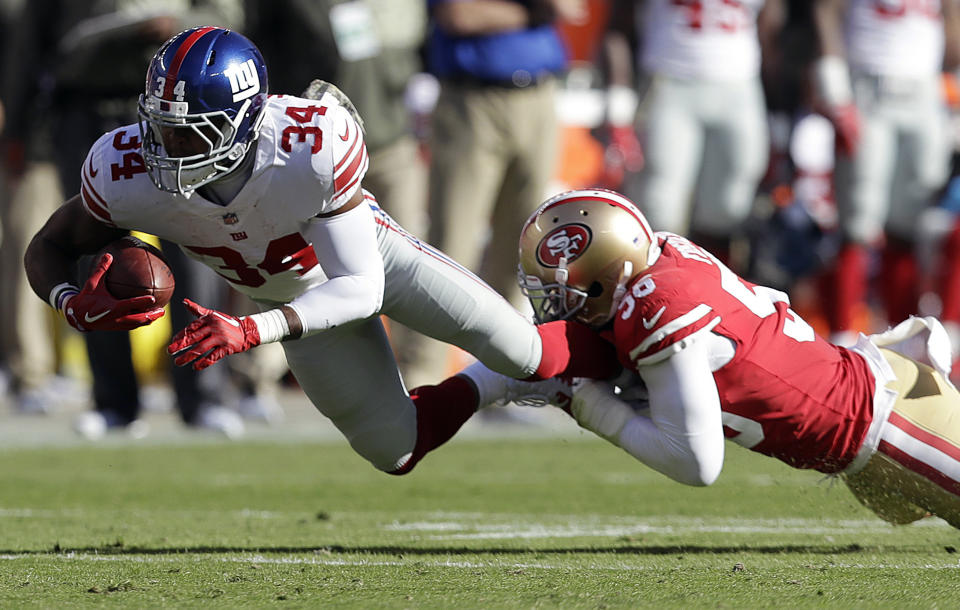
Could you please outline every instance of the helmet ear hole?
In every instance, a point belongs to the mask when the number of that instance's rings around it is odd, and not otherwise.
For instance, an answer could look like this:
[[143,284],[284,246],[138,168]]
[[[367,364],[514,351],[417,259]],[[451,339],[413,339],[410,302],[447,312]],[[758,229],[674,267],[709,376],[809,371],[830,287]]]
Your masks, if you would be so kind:
[[587,292],[587,297],[593,298],[598,297],[602,295],[604,290],[602,285],[599,281],[594,281],[590,286]]

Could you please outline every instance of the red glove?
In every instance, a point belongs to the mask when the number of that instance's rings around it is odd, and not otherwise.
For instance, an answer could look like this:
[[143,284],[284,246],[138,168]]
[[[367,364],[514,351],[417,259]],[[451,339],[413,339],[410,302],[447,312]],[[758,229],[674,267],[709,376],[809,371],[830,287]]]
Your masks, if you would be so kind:
[[608,188],[615,189],[621,187],[626,174],[640,171],[644,165],[644,157],[641,144],[637,135],[636,131],[632,125],[625,125],[619,126],[607,125],[606,129],[608,142],[604,154],[604,166],[599,180],[600,184]]
[[66,300],[63,306],[64,315],[71,326],[80,331],[107,330],[126,331],[149,324],[164,315],[164,308],[152,307],[156,302],[155,296],[147,295],[119,300],[110,294],[103,279],[113,260],[112,254],[103,254],[94,267],[81,291]]
[[240,318],[200,306],[188,299],[184,299],[183,304],[198,318],[176,335],[167,349],[169,354],[174,355],[176,366],[184,366],[192,363],[194,369],[199,371],[213,364],[227,355],[248,350],[260,344],[260,336],[255,322],[246,316]]
[[855,104],[849,103],[831,109],[827,115],[835,128],[835,143],[838,154],[851,157],[856,153],[860,138],[860,114]]

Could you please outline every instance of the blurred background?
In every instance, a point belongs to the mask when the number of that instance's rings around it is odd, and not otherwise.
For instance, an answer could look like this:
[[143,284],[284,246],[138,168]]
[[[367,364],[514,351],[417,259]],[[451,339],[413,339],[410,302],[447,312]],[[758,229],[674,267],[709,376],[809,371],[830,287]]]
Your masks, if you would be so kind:
[[[299,95],[315,77],[334,82],[350,96],[365,120],[371,163],[364,185],[400,223],[478,273],[524,312],[529,311],[515,287],[516,246],[522,222],[546,197],[570,188],[599,187],[621,191],[643,208],[655,229],[687,234],[747,279],[788,292],[795,311],[837,344],[851,342],[857,332],[877,332],[911,314],[939,316],[956,342],[960,339],[960,188],[957,181],[958,115],[956,10],[952,2],[900,0],[809,1],[805,0],[315,0],[105,1],[1,0],[0,23],[0,404],[7,426],[35,426],[46,418],[79,437],[98,441],[114,426],[133,436],[147,436],[152,413],[171,413],[176,424],[239,439],[253,426],[278,426],[285,420],[284,402],[297,392],[276,343],[233,356],[203,375],[174,370],[164,350],[172,332],[189,322],[179,300],[185,297],[238,314],[254,312],[253,304],[152,236],[140,235],[163,249],[179,282],[169,316],[133,333],[78,334],[29,290],[21,263],[26,244],[54,209],[79,190],[80,167],[90,145],[105,131],[136,121],[136,103],[149,59],[165,39],[188,26],[207,24],[228,26],[249,36],[264,53],[272,92]],[[437,381],[469,364],[470,356],[387,323],[407,387]]]

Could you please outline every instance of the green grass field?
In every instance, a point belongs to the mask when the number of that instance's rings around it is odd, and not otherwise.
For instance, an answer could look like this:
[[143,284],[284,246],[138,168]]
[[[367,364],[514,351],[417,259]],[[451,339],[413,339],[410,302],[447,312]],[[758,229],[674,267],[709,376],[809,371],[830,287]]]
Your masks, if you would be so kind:
[[690,488],[671,482],[599,440],[575,433],[557,438],[459,438],[429,456],[411,476],[397,478],[375,472],[341,441],[123,443],[4,449],[0,491],[0,607],[162,607],[527,608],[727,607],[952,608],[960,607],[960,533],[937,519],[894,529],[858,505],[846,488],[811,472],[797,471],[730,445],[723,475],[712,488]]

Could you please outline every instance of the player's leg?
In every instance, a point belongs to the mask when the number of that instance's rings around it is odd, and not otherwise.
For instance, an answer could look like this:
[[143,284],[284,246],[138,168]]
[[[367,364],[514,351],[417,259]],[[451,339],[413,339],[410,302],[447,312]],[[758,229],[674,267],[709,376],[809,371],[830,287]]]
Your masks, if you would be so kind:
[[762,87],[758,79],[745,82],[713,87],[715,103],[711,108],[703,151],[703,162],[690,234],[698,244],[709,249],[725,263],[729,260],[730,238],[740,232],[751,213],[758,185],[766,168],[769,152],[769,141]]
[[[386,280],[382,312],[390,318],[437,340],[454,345],[472,354],[493,373],[516,379],[545,379],[558,375],[601,377],[613,374],[620,369],[612,346],[583,325],[562,322],[535,326],[479,278],[442,253],[407,234],[386,215],[381,215],[380,232],[380,247],[385,262]],[[502,397],[483,395],[482,404]]]
[[381,250],[384,258],[386,280],[382,313],[408,327],[435,339],[464,349],[496,371],[512,377],[523,378],[535,373],[541,358],[542,346],[538,330],[502,297],[471,272],[438,250],[406,233],[386,216],[381,233]]
[[636,201],[652,226],[657,230],[686,234],[689,226],[690,204],[702,154],[703,134],[696,107],[699,90],[693,83],[686,83],[662,77],[654,77],[644,102],[645,114],[641,131],[645,156],[645,165],[639,176],[639,187]]
[[854,157],[838,156],[835,171],[835,190],[839,222],[844,242],[830,272],[828,284],[829,292],[825,309],[832,333],[836,334],[868,329],[857,328],[857,317],[865,306],[868,289],[868,263],[869,249],[881,240],[888,213],[896,147],[896,134],[890,121],[878,102],[862,112],[861,139]]
[[906,99],[898,106],[899,140],[896,170],[891,192],[890,211],[886,228],[887,238],[882,257],[883,294],[888,320],[892,323],[917,313],[921,284],[921,276],[917,259],[916,246],[919,219],[926,208],[931,205],[934,194],[945,184],[949,171],[950,147],[948,121],[944,104],[940,96],[940,83],[938,78],[918,82],[912,96]]
[[900,394],[889,419],[882,432],[877,452],[863,470],[849,478],[853,492],[882,517],[899,517],[902,523],[911,513],[919,518],[921,509],[941,517],[960,529],[960,393],[937,372],[929,367],[887,350],[882,351],[897,377],[889,386]]
[[381,470],[389,472],[402,466],[412,453],[417,440],[417,417],[416,408],[404,389],[387,337],[379,318],[374,317],[324,331],[302,339],[283,343],[288,365],[304,391],[316,408],[342,432],[356,452]]

